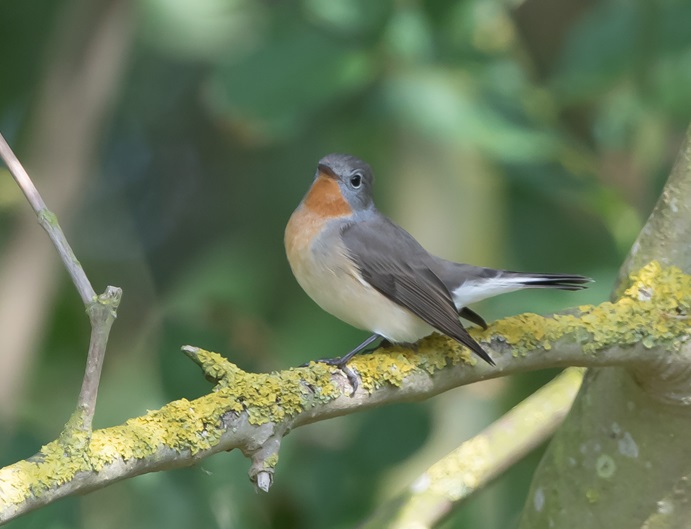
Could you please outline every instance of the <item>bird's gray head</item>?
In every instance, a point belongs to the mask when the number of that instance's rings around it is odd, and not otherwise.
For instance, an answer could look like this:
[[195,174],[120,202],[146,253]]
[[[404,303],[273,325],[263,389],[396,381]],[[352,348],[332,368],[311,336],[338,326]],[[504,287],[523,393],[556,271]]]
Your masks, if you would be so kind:
[[372,188],[374,178],[370,166],[365,162],[351,155],[334,153],[324,157],[319,161],[316,176],[322,175],[336,180],[343,197],[355,212],[369,209],[373,207]]

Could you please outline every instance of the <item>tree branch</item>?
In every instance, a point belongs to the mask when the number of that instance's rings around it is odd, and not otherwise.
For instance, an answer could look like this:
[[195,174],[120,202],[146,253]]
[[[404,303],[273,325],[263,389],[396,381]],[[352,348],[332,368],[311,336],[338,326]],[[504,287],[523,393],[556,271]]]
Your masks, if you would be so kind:
[[68,424],[90,431],[94,414],[100,377],[109,333],[119,304],[122,292],[119,288],[109,286],[102,295],[97,296],[82,267],[69,244],[55,216],[47,207],[40,194],[4,137],[0,133],[0,155],[37,216],[40,224],[45,230],[53,243],[79,294],[88,312],[92,329],[86,369],[78,401],[77,412],[79,420],[76,424],[72,421]]
[[674,362],[691,363],[691,346],[687,343],[691,302],[691,278],[674,268],[664,268],[653,262],[632,278],[632,285],[618,302],[584,307],[549,317],[525,314],[494,322],[487,331],[473,333],[491,351],[497,367],[477,362],[470,352],[445,336],[433,335],[420,341],[416,350],[393,347],[354,359],[351,365],[360,379],[360,387],[351,398],[352,389],[340,371],[321,363],[269,374],[248,374],[218,355],[189,346],[183,350],[216,385],[213,392],[193,401],[182,399],[120,425],[94,432],[81,446],[59,439],[44,446],[36,456],[0,470],[0,523],[62,497],[99,488],[119,480],[145,473],[190,465],[214,453],[239,448],[251,459],[250,478],[265,490],[270,486],[282,438],[293,428],[383,404],[424,399],[460,385],[534,369],[568,366],[635,366],[651,380],[665,377],[665,363],[659,360],[663,351],[674,350]]
[[583,371],[572,367],[541,388],[479,434],[464,443],[430,467],[402,492],[381,506],[359,529],[401,529],[413,527],[420,529],[432,528],[448,515],[458,504],[466,500],[535,448],[554,432],[564,419],[581,384]]

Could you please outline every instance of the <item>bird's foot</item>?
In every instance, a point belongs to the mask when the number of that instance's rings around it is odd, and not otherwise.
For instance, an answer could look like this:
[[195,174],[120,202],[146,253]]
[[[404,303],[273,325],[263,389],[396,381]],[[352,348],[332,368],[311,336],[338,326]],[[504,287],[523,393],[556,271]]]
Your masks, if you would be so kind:
[[[389,341],[385,339],[381,342],[379,346],[367,347],[373,342],[381,336],[373,334],[358,346],[343,356],[331,358],[321,359],[317,360],[316,362],[325,364],[336,367],[344,374],[353,388],[351,398],[354,394],[359,386],[359,382],[356,373],[346,364],[357,354],[370,353],[379,347],[391,345]],[[308,362],[299,366],[304,367],[308,366],[310,362]]]
[[356,373],[352,368],[347,365],[350,358],[344,360],[345,357],[339,357],[337,358],[322,360],[320,362],[333,366],[339,369],[347,379],[350,384],[352,388],[351,397],[353,397],[357,390],[359,386],[359,381],[358,377]]
[[[359,386],[359,382],[356,373],[347,364],[351,358],[346,355],[339,357],[319,359],[313,362],[321,363],[338,368],[345,376],[353,389],[350,396],[353,396]],[[312,361],[310,361],[300,365],[299,367],[306,367],[310,365]]]

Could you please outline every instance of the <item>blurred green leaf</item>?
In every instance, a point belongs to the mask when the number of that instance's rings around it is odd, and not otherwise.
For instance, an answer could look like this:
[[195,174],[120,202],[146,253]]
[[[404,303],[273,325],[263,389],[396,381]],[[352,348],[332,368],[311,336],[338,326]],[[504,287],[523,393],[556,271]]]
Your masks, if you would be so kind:
[[355,35],[361,36],[374,30],[378,29],[390,12],[393,2],[392,0],[382,0],[375,2],[368,0],[301,0],[308,16],[318,22],[320,26],[336,31],[342,34]]
[[545,160],[554,156],[558,145],[553,135],[530,127],[522,126],[506,118],[485,101],[476,83],[469,74],[462,71],[436,68],[419,68],[390,76],[382,88],[385,101],[394,119],[400,120],[402,125],[411,127],[422,135],[444,142],[460,142],[478,147],[493,157],[507,161]]
[[652,79],[655,99],[661,110],[684,127],[691,117],[691,46],[677,52],[667,54],[658,61],[654,68]]
[[[644,86],[651,81],[656,62],[670,56],[680,59],[679,51],[684,50],[685,55],[691,51],[691,35],[688,22],[691,18],[691,4],[682,0],[664,0],[656,2],[600,2],[584,16],[569,35],[552,82],[554,89],[565,102],[574,102],[588,100],[603,92],[613,85],[628,77]],[[682,86],[688,86],[688,74],[681,74]]]
[[136,4],[140,12],[141,24],[139,30],[145,39],[161,49],[172,55],[189,59],[212,59],[222,55],[239,55],[254,47],[262,37],[265,19],[261,3],[248,0],[144,0]]
[[383,35],[383,40],[390,55],[390,61],[396,61],[401,60],[415,62],[429,59],[434,56],[433,30],[430,26],[422,10],[414,4],[405,4],[393,14]]
[[590,97],[615,81],[626,71],[631,69],[636,59],[636,39],[639,8],[637,2],[625,2],[617,4],[613,2],[602,2],[587,13],[568,36],[553,81],[554,90],[566,101],[576,101]]
[[300,27],[280,34],[275,41],[268,43],[238,62],[232,62],[219,66],[211,77],[207,94],[210,107],[239,131],[241,136],[265,139],[288,137],[304,126],[316,111],[330,105],[336,105],[346,97],[360,90],[373,78],[373,60],[363,49],[330,38],[326,35],[306,27]]

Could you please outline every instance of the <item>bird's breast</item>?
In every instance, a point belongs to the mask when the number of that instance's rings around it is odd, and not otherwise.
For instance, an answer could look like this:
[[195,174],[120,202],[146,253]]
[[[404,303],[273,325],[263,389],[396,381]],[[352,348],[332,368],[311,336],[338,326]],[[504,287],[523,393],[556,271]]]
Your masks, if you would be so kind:
[[285,244],[287,257],[293,273],[301,287],[319,304],[324,308],[324,298],[334,291],[340,290],[344,280],[355,273],[354,265],[348,256],[339,232],[343,222],[347,222],[347,217],[327,219],[303,203],[290,218],[285,233]]
[[344,222],[348,222],[348,217],[325,219],[303,203],[289,219],[285,234],[286,253],[292,270],[299,284],[312,299],[324,310],[355,327],[377,333],[394,342],[412,342],[432,332],[432,328],[408,310],[384,296],[362,278],[360,272],[350,258],[340,235]]

